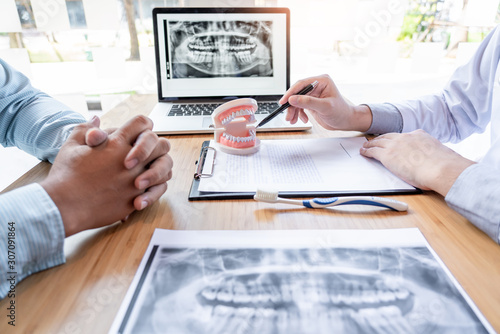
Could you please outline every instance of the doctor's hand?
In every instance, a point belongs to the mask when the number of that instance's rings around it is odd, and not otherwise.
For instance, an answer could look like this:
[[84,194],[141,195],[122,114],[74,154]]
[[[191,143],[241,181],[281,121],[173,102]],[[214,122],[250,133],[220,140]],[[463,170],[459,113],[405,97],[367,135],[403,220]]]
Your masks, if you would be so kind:
[[[152,130],[153,125],[150,119],[146,118],[141,118],[141,122],[136,125],[136,131],[142,131],[136,139],[131,149],[125,158],[124,162],[124,166],[128,169],[135,167],[138,163],[142,163],[148,160],[154,160],[154,163],[150,164],[149,168],[142,173],[135,179],[134,183],[137,189],[146,191],[138,196],[134,201],[135,210],[141,210],[158,200],[166,190],[166,184],[163,180],[162,175],[162,169],[166,167],[169,171],[167,176],[167,180],[171,180],[173,160],[168,155],[170,147],[169,142],[164,138],[159,138]],[[107,140],[109,134],[112,134],[116,129],[100,130],[100,121],[98,117],[94,117],[90,122],[91,126],[87,131],[85,135],[85,140],[86,144],[92,147],[98,146]]]
[[463,157],[443,144],[423,130],[416,130],[416,131],[402,134],[396,133],[390,133],[383,135],[377,137],[364,143],[363,147],[360,149],[360,153],[364,156],[377,159],[387,168],[396,175],[408,183],[423,190],[433,190],[445,196],[461,173],[474,162]]
[[[365,105],[356,106],[342,96],[330,76],[324,75],[304,79],[297,82],[284,94],[278,103],[283,104],[289,102],[291,106],[287,110],[286,120],[293,124],[295,124],[299,118],[304,122],[308,122],[308,117],[304,110],[307,109],[320,125],[329,130],[353,130],[365,132],[370,127],[372,120],[371,110]],[[319,83],[311,92],[306,95],[294,95],[316,79]]]
[[[96,126],[91,123],[77,125],[57,156],[47,178],[40,183],[47,192],[59,209],[65,229],[66,236],[88,229],[104,226],[115,222],[127,216],[145,201],[149,204],[155,199],[159,198],[167,188],[166,182],[171,176],[172,160],[168,155],[169,146],[167,141],[161,140],[154,147],[136,155],[141,158],[144,152],[151,152],[148,156],[134,166],[125,166],[126,159],[132,151],[137,143],[147,139],[141,139],[140,135],[150,127],[150,120],[140,115],[130,121],[122,127],[113,132],[107,134],[106,138],[100,145],[93,147],[88,146],[86,140],[90,139],[90,143],[95,138],[87,136],[89,130]],[[154,180],[149,188],[149,193],[137,185],[146,179]]]

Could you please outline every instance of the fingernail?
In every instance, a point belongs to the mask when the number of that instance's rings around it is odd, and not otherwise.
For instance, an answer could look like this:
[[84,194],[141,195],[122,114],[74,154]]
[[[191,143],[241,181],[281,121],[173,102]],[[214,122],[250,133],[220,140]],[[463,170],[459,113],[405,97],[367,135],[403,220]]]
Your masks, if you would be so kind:
[[140,210],[144,210],[143,209],[148,206],[148,202],[146,201],[142,201],[141,203]]
[[148,187],[149,183],[149,181],[147,180],[143,180],[139,182],[139,189],[146,189]]
[[95,115],[91,118],[90,123],[93,124],[95,126],[97,126],[96,122],[98,121],[98,116]]
[[135,167],[138,163],[138,160],[136,159],[131,159],[133,160],[129,160],[125,162],[125,165],[127,169],[131,169]]

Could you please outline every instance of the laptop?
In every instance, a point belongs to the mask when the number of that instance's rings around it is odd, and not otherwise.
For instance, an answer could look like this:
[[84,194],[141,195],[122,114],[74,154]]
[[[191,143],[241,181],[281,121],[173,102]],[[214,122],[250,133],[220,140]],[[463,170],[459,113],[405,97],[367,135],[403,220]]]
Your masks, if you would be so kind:
[[[153,19],[158,92],[158,102],[149,116],[154,122],[153,131],[159,134],[211,133],[211,112],[221,104],[237,98],[253,98],[258,102],[259,108],[255,115],[258,122],[279,106],[277,102],[290,86],[290,13],[288,8],[207,8],[153,8]],[[294,126],[286,122],[284,113],[258,129],[260,131],[306,130],[311,128],[311,123],[304,124],[299,120]]]

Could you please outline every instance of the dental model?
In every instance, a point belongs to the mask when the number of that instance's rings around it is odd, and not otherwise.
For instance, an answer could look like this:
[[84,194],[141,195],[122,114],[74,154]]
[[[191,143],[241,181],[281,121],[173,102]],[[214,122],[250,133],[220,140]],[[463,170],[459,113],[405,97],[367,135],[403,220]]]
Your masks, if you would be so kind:
[[231,154],[242,155],[247,155],[255,153],[260,149],[260,140],[256,138],[256,127],[252,124],[256,122],[254,114],[258,108],[257,103],[254,99],[248,98],[243,98],[227,102],[216,108],[212,114],[213,123],[215,127],[214,132],[214,138],[217,145],[223,152]]

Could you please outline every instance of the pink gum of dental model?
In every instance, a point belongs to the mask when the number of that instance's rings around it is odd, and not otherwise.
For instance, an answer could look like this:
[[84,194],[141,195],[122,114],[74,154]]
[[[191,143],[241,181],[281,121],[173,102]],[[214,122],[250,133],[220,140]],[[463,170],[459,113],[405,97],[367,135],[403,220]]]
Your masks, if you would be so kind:
[[258,151],[260,147],[260,140],[256,138],[256,127],[252,124],[256,122],[254,114],[258,108],[257,103],[254,99],[248,98],[243,98],[227,102],[216,108],[212,114],[213,123],[215,127],[214,136],[215,141],[220,149],[224,152],[231,154],[244,155],[252,154]]

